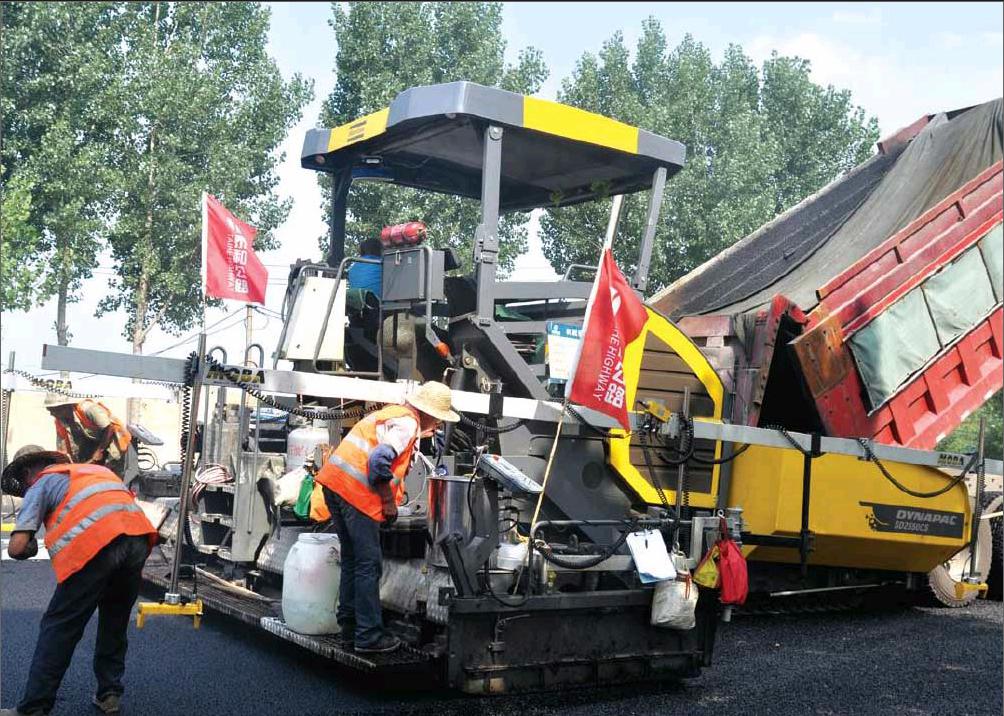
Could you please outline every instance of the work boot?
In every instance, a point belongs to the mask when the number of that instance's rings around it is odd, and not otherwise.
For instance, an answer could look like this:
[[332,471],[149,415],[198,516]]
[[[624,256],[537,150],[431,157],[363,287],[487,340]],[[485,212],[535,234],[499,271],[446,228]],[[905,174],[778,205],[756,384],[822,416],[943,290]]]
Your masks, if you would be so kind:
[[348,625],[341,628],[337,636],[338,646],[345,651],[352,651],[354,647],[354,639],[355,625]]
[[401,640],[395,636],[384,634],[374,643],[370,645],[355,645],[355,651],[359,653],[388,653],[397,650],[402,644]]
[[120,713],[121,695],[116,693],[109,693],[102,697],[95,696],[92,703],[105,714],[113,715]]

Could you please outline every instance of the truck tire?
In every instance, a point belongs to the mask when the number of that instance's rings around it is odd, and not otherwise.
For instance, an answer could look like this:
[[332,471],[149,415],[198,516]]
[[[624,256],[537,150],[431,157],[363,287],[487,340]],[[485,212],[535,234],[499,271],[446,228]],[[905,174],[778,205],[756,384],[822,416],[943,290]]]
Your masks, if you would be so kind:
[[[965,607],[973,603],[978,598],[978,591],[967,591],[961,599],[956,596],[955,585],[970,571],[970,550],[968,546],[961,550],[943,564],[936,567],[927,574],[928,590],[922,602],[926,605],[953,608]],[[992,536],[990,520],[980,520],[977,551],[977,572],[986,578],[991,562],[993,548],[991,542]]]
[[[987,598],[1001,602],[1004,597],[1004,517],[997,516],[989,520],[992,538],[992,551],[990,571],[986,581],[988,585]],[[1001,511],[1004,506],[1004,498],[999,491],[985,494],[983,513],[988,514]]]

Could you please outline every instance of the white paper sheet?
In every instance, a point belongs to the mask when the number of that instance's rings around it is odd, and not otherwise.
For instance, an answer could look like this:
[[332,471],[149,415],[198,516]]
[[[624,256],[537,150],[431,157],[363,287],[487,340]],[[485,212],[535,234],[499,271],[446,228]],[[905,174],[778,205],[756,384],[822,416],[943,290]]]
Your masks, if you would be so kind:
[[657,530],[648,530],[629,534],[627,538],[627,544],[633,558],[638,573],[642,583],[651,583],[676,578],[676,572],[661,533]]

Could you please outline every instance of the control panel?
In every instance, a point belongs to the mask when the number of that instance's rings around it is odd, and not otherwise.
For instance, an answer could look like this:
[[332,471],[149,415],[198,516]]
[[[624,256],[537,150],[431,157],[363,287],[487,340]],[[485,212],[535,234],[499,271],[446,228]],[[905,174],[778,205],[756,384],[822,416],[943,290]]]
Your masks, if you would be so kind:
[[531,479],[508,461],[498,455],[490,454],[485,454],[478,460],[478,468],[506,488],[513,492],[535,494],[542,492],[543,487]]

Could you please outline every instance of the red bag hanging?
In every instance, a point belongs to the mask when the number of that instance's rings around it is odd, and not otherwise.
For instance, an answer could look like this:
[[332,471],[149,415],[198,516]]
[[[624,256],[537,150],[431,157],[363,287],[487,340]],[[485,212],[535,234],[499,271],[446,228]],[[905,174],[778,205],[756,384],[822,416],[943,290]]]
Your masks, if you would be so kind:
[[720,572],[720,579],[721,589],[720,600],[722,604],[742,605],[746,600],[748,593],[748,575],[746,561],[736,543],[728,537],[724,537],[717,542],[719,553],[718,567]]

